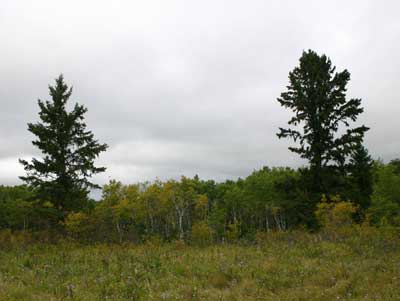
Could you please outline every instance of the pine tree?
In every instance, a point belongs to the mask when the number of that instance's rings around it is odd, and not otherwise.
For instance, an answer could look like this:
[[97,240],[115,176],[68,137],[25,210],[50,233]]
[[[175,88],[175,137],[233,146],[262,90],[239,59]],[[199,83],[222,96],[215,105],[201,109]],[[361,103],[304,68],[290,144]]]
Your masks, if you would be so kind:
[[36,190],[42,200],[50,203],[61,212],[61,216],[70,211],[80,210],[86,206],[90,189],[100,187],[88,180],[92,175],[106,171],[104,167],[96,167],[93,162],[99,154],[107,149],[108,145],[99,143],[91,132],[87,130],[84,121],[84,115],[88,110],[83,106],[76,103],[71,111],[67,111],[67,104],[72,93],[72,89],[65,84],[62,74],[57,78],[54,86],[49,86],[51,101],[37,101],[40,108],[39,115],[41,122],[33,123],[28,123],[28,130],[36,136],[37,140],[32,141],[33,145],[39,148],[44,157],[40,159],[33,158],[31,162],[20,160],[27,174],[20,178]]
[[373,172],[372,174],[373,161],[367,150],[364,146],[360,145],[353,153],[351,157],[347,168],[349,172],[350,182],[352,195],[349,196],[350,200],[356,203],[363,209],[367,209],[370,205],[371,201],[371,197],[373,190]]
[[[350,73],[346,70],[339,72],[335,72],[335,68],[328,57],[324,55],[320,55],[310,50],[302,54],[299,66],[289,73],[289,79],[290,83],[287,87],[287,91],[282,93],[278,101],[284,107],[292,110],[295,114],[287,123],[292,126],[301,126],[302,130],[291,128],[286,129],[280,128],[277,134],[279,138],[288,137],[301,144],[297,147],[289,147],[289,150],[298,154],[309,161],[313,179],[313,186],[317,191],[326,192],[327,188],[323,181],[323,171],[329,169],[328,175],[345,168],[346,159],[362,141],[364,134],[369,128],[363,126],[350,128],[350,121],[356,121],[358,115],[362,113],[361,99],[346,99],[346,87],[350,79]],[[347,129],[342,135],[338,135],[339,125],[344,125]]]

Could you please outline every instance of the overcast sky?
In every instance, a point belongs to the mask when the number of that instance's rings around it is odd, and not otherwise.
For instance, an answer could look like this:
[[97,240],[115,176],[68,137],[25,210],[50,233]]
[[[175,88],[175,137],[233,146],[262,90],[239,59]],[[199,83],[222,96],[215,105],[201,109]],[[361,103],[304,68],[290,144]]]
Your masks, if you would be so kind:
[[37,99],[48,100],[48,87],[61,72],[75,89],[71,100],[88,106],[87,124],[98,139],[111,147],[96,162],[107,167],[107,172],[95,178],[100,185],[113,178],[129,183],[148,180],[174,178],[184,175],[221,180],[243,176],[263,166],[298,166],[305,163],[287,150],[290,141],[277,140],[276,133],[279,126],[285,126],[290,114],[280,107],[276,99],[288,83],[288,72],[296,66],[303,50],[311,49],[328,55],[339,70],[348,69],[352,75],[347,96],[361,98],[365,111],[359,122],[371,127],[364,142],[374,157],[389,160],[400,156],[400,1],[259,1],[209,0],[109,1],[1,0],[0,5],[0,184],[17,184],[23,171],[17,160],[40,155],[31,144],[33,137],[27,130],[27,122],[37,121]]

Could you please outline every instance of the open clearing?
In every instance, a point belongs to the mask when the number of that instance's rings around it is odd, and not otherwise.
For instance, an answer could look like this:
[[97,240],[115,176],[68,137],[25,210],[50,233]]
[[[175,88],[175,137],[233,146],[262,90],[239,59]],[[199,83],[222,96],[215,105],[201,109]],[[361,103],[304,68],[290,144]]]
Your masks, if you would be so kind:
[[140,245],[106,245],[86,246],[68,242],[59,243],[55,245],[41,244],[13,247],[0,251],[0,300],[7,300],[400,300],[400,255],[398,241],[393,239],[360,237],[355,235],[339,241],[299,233],[276,235],[256,244],[227,244],[202,247],[188,246],[178,241],[165,244],[160,244],[155,241]]

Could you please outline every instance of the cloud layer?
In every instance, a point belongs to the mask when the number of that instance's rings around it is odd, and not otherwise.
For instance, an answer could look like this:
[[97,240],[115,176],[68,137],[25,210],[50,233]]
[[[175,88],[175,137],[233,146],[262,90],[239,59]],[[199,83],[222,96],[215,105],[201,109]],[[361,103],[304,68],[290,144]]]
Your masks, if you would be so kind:
[[362,98],[365,112],[359,122],[371,127],[366,138],[366,144],[373,156],[388,160],[400,156],[399,114],[400,110],[398,83],[400,76],[400,26],[398,1],[337,1],[329,5],[316,1],[184,1],[2,1],[0,12],[0,37],[3,43],[0,59],[0,101],[1,105],[0,152],[0,183],[15,185],[23,172],[17,161],[19,157],[29,158],[38,154],[30,143],[33,138],[26,129],[26,123],[37,119],[37,98],[49,99],[47,87],[62,72],[67,82],[75,87],[72,99],[88,107],[87,124],[98,139],[111,147],[97,162],[108,167],[107,172],[95,179],[101,184],[113,177],[128,183],[157,178],[176,178],[183,174],[221,180],[243,176],[264,165],[300,166],[303,162],[287,150],[289,142],[276,139],[277,128],[286,124],[289,114],[280,107],[276,99],[286,86],[288,72],[295,66],[303,50],[312,49],[328,55],[339,70],[346,68],[353,74],[347,95]]

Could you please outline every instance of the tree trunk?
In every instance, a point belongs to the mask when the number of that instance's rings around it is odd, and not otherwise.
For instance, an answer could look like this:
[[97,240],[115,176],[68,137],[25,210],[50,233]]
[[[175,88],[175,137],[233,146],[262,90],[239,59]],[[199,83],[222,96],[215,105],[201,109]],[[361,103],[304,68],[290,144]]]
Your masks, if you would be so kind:
[[281,225],[279,219],[279,218],[276,214],[272,215],[274,216],[275,222],[277,226],[279,231],[281,231],[282,230]]
[[122,243],[122,233],[120,225],[117,219],[116,224],[117,231],[119,238],[119,243]]
[[179,236],[180,240],[183,240],[184,239],[183,222],[183,217],[184,213],[183,212],[179,212],[178,215],[178,220],[180,232]]

